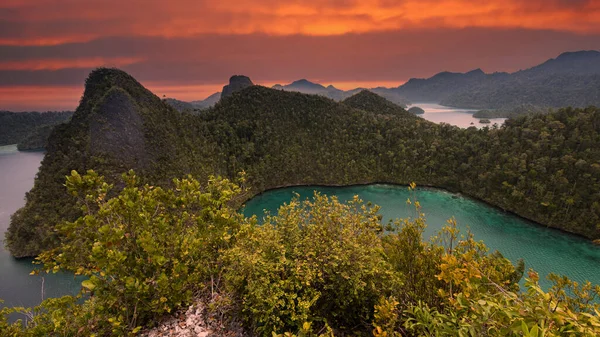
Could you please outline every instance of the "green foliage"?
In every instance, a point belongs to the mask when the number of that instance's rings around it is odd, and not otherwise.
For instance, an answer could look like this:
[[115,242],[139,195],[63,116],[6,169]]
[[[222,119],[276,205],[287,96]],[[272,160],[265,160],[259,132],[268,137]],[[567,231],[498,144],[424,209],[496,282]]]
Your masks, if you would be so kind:
[[[237,201],[270,188],[302,184],[338,185],[377,182],[407,184],[414,181],[420,185],[441,187],[469,195],[547,226],[558,228],[594,239],[600,238],[600,136],[600,109],[592,107],[584,109],[563,109],[544,115],[532,115],[510,120],[502,128],[465,129],[427,122],[369,92],[358,94],[341,103],[314,95],[287,92],[252,86],[223,99],[214,107],[197,115],[179,113],[144,88],[128,74],[112,69],[97,69],[87,80],[85,94],[71,122],[58,127],[49,141],[48,151],[26,205],[13,216],[5,239],[12,254],[19,257],[36,255],[59,242],[54,226],[64,220],[73,221],[83,213],[73,205],[74,198],[63,191],[63,179],[72,169],[81,172],[93,169],[105,176],[109,183],[117,182],[120,174],[134,167],[143,183],[172,188],[171,178],[191,174],[204,184],[213,173],[233,179],[238,171],[247,171],[249,192]],[[120,141],[119,135],[131,135],[127,142]]]
[[[598,304],[590,304],[585,297],[575,296],[568,296],[568,301],[564,301],[564,295],[553,289],[546,293],[538,286],[536,273],[530,272],[531,279],[526,281],[526,292],[512,292],[499,287],[497,291],[489,291],[481,293],[476,296],[470,296],[466,293],[458,293],[445,310],[434,309],[421,302],[405,311],[407,318],[404,322],[403,326],[409,334],[424,336],[456,335],[461,336],[563,336],[567,335],[580,336],[597,336],[600,331],[600,318],[598,312]],[[582,303],[587,303],[585,308],[580,307]],[[466,282],[460,286],[468,286]],[[599,290],[593,291],[597,295]]]
[[357,198],[347,204],[340,204],[337,199],[315,194],[314,199],[301,202],[297,198],[280,208],[278,215],[267,217],[263,225],[249,224],[243,227],[238,234],[236,245],[223,256],[228,266],[226,275],[233,293],[238,294],[245,319],[254,330],[264,336],[272,332],[299,331],[307,321],[318,331],[324,326],[334,326],[339,331],[367,331],[373,316],[373,307],[381,296],[389,294],[401,286],[401,279],[386,260],[379,236],[382,230],[376,208],[368,207]]
[[474,113],[472,117],[479,118],[516,118],[527,115],[548,113],[552,111],[551,109],[533,105],[534,104],[522,104],[517,106],[508,108],[502,108],[490,110],[488,109],[484,110],[480,110]]
[[[134,335],[153,324],[161,317],[190,302],[194,296],[204,291],[219,300],[207,306],[232,320],[242,318],[248,330],[262,336],[304,337],[341,335],[408,336],[597,336],[600,332],[600,286],[580,285],[564,277],[550,276],[555,285],[547,293],[539,287],[537,273],[530,271],[524,292],[520,292],[518,284],[524,269],[522,262],[516,267],[499,253],[488,253],[488,248],[469,233],[462,236],[452,218],[439,235],[428,242],[421,240],[425,223],[418,200],[407,200],[416,207],[414,218],[382,225],[378,207],[363,204],[357,197],[345,204],[332,197],[315,194],[311,200],[293,200],[259,226],[256,218],[246,220],[229,206],[243,190],[225,179],[211,177],[205,187],[191,177],[173,180],[173,189],[141,184],[133,171],[123,175],[120,182],[122,189],[117,191],[93,170],[84,175],[72,172],[66,183],[67,191],[78,199],[83,215],[76,220],[59,225],[60,246],[39,256],[47,273],[62,269],[86,276],[80,296],[46,300],[37,308],[3,308],[0,312],[0,331],[3,336],[95,336]],[[24,314],[27,320],[8,323],[7,314]]]
[[412,113],[418,115],[423,114],[426,112],[423,109],[417,106],[414,106],[408,109],[408,111]]
[[[44,144],[52,128],[58,124],[66,122],[70,119],[73,113],[68,111],[62,112],[16,112],[0,111],[0,146],[14,144],[18,144],[30,138],[27,142],[32,145],[32,138],[43,140],[35,144]],[[28,146],[23,149],[33,149],[33,147]]]
[[212,177],[204,188],[191,177],[173,180],[174,189],[167,189],[146,185],[140,187],[138,178],[131,171],[122,177],[125,187],[115,197],[107,198],[113,186],[108,184],[92,170],[82,177],[75,171],[66,179],[68,192],[78,197],[84,215],[73,222],[68,222],[56,227],[62,237],[59,248],[42,253],[39,258],[48,272],[64,269],[89,278],[82,282],[82,292],[90,296],[89,307],[93,312],[94,322],[88,322],[93,331],[115,334],[122,334],[133,331],[151,320],[190,302],[194,294],[202,290],[204,282],[219,274],[222,267],[217,260],[220,251],[228,246],[241,221],[239,215],[227,205],[232,197],[242,190],[227,180]]

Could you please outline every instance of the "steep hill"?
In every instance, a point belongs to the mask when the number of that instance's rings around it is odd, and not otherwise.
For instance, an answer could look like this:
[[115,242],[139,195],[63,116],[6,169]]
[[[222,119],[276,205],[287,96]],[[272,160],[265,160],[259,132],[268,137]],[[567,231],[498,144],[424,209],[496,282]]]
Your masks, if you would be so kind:
[[[188,144],[184,135],[188,126],[185,121],[185,115],[178,112],[142,86],[132,77],[121,71],[113,69],[97,69],[87,78],[83,97],[70,122],[56,127],[49,138],[47,150],[33,189],[27,195],[27,204],[13,215],[10,227],[6,234],[7,244],[14,256],[30,256],[38,254],[39,250],[54,245],[55,239],[51,229],[61,219],[72,219],[80,213],[72,204],[73,198],[65,193],[63,178],[73,170],[84,172],[92,167],[113,179],[129,169],[134,169],[150,180],[164,183],[170,180],[169,176],[179,176],[184,172],[205,173],[202,166],[196,167],[198,160],[188,161],[189,154],[197,153],[211,157],[206,151],[211,148],[202,144],[200,136],[195,137],[195,145]],[[209,166],[205,166],[206,172],[214,170]],[[177,172],[171,171],[175,166]]]
[[72,170],[84,171],[93,168],[114,182],[121,173],[133,168],[147,182],[157,185],[170,185],[172,178],[192,174],[204,182],[212,174],[234,177],[242,170],[246,171],[251,195],[274,187],[304,184],[328,184],[332,185],[383,182],[439,186],[473,196],[543,224],[594,238],[600,238],[600,164],[600,110],[596,108],[580,109],[563,109],[547,115],[535,115],[507,121],[505,128],[476,130],[435,124],[417,117],[370,92],[362,92],[341,103],[324,97],[251,86],[225,97],[214,107],[199,115],[180,113],[152,94],[126,73],[113,69],[97,69],[87,80],[83,98],[70,123],[59,126],[51,135],[48,148],[33,189],[27,196],[27,204],[13,216],[6,238],[9,249],[16,256],[32,256],[56,243],[53,227],[61,219],[74,219],[80,212],[64,189],[64,177]]
[[233,93],[254,85],[254,83],[247,76],[239,75],[235,75],[230,78],[229,83],[223,87],[221,94],[221,98],[223,98],[232,95]]

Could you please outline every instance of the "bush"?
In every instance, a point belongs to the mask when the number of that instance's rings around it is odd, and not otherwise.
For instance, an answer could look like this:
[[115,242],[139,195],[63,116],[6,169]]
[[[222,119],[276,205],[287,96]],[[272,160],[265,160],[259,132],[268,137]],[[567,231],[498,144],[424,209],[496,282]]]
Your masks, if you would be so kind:
[[90,296],[95,314],[92,330],[115,334],[137,331],[147,322],[190,302],[194,294],[202,289],[203,285],[222,269],[217,260],[220,251],[228,246],[242,219],[227,205],[231,198],[240,192],[240,188],[226,180],[212,177],[204,189],[194,178],[174,179],[172,189],[149,186],[139,187],[138,179],[133,172],[123,175],[124,188],[114,198],[106,199],[113,186],[108,184],[92,170],[83,176],[74,171],[67,179],[66,185],[70,193],[79,197],[84,215],[75,221],[62,224],[57,228],[63,240],[58,248],[44,253],[40,257],[48,271],[63,269],[90,277],[82,283],[84,293]]
[[305,323],[311,324],[315,332],[332,325],[339,331],[369,331],[375,305],[381,296],[387,296],[396,288],[401,286],[401,275],[395,272],[386,260],[379,235],[383,232],[376,207],[367,207],[356,197],[347,204],[341,204],[336,198],[315,194],[313,200],[299,201],[297,197],[281,208],[277,216],[268,216],[261,227],[255,222],[242,226],[236,243],[224,256],[228,266],[226,276],[233,293],[238,295],[246,322],[260,335],[269,335],[273,332],[301,331]]

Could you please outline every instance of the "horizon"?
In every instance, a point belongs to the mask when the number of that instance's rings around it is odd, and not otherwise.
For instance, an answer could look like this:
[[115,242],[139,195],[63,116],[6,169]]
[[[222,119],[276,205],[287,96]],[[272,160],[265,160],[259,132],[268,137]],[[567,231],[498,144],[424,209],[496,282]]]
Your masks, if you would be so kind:
[[270,87],[275,84],[284,85],[303,78],[326,86],[330,84],[344,91],[358,87],[398,86],[412,78],[427,78],[444,71],[463,73],[478,68],[487,73],[516,71],[529,68],[569,51],[598,50],[600,41],[600,3],[589,0],[567,1],[492,1],[480,4],[464,0],[408,0],[397,2],[375,0],[342,2],[333,0],[320,1],[318,5],[295,0],[283,3],[273,0],[260,0],[235,5],[208,0],[190,2],[183,0],[165,3],[157,1],[63,1],[58,4],[44,0],[9,0],[0,4],[1,29],[0,40],[0,110],[29,111],[75,110],[83,91],[83,83],[89,72],[98,67],[116,67],[129,73],[157,95],[186,101],[201,100],[222,89],[231,75],[242,74],[251,78],[254,83]]

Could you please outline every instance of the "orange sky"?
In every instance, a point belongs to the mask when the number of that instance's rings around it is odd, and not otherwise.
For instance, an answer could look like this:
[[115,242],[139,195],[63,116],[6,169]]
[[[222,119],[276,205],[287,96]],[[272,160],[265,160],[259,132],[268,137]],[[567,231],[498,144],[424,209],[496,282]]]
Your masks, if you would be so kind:
[[[596,0],[341,0],[302,1],[298,0],[245,0],[233,1],[211,0],[2,0],[0,4],[0,109],[39,109],[74,108],[78,99],[59,91],[81,86],[87,72],[97,66],[116,66],[130,72],[144,83],[151,83],[159,90],[182,99],[200,99],[222,86],[232,73],[248,74],[258,83],[290,82],[303,77],[350,89],[355,82],[367,86],[399,84],[411,77],[426,77],[443,70],[464,71],[481,66],[485,71],[512,71],[532,66],[567,50],[600,48],[600,1]],[[38,88],[57,94],[46,100],[34,94]]]

